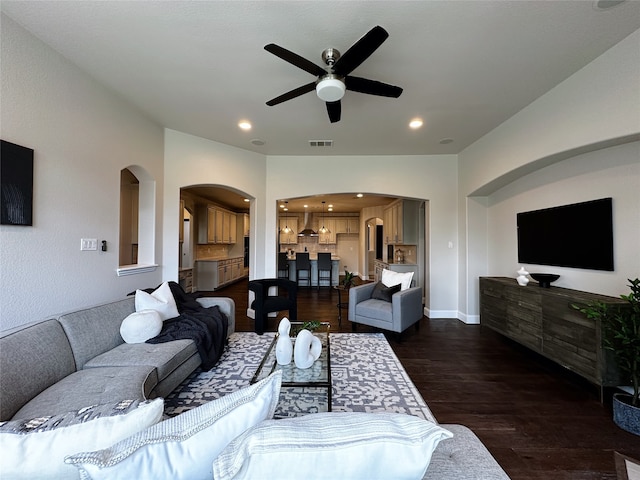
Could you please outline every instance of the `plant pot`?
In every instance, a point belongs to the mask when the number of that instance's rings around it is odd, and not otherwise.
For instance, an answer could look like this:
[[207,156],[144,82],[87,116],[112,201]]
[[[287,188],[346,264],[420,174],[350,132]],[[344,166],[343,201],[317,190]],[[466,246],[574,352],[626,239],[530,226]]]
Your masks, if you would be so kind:
[[617,393],[613,395],[613,419],[615,424],[627,431],[636,435],[640,436],[640,407],[631,405],[631,395]]

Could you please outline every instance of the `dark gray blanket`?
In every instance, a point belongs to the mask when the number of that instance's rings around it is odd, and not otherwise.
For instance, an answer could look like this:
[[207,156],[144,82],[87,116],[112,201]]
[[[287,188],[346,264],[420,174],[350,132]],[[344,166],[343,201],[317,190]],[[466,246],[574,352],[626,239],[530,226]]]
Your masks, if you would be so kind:
[[202,370],[209,370],[217,363],[223,352],[226,342],[228,326],[228,317],[216,306],[205,308],[196,301],[198,295],[186,293],[178,283],[169,282],[170,287],[180,315],[172,319],[165,320],[160,335],[146,341],[153,344],[182,339],[190,339],[194,341],[202,360]]

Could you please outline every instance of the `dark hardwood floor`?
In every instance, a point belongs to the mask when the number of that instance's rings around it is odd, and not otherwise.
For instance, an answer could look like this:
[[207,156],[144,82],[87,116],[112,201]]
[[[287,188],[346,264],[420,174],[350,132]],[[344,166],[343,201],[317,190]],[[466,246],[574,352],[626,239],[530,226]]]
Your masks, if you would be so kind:
[[[487,328],[476,325],[466,325],[455,319],[430,319],[423,317],[418,330],[411,328],[405,332],[400,340],[394,335],[387,335],[389,342],[439,422],[464,424],[474,431],[513,480],[528,479],[583,480],[616,478],[613,452],[618,451],[634,458],[640,458],[640,438],[618,428],[611,419],[610,392],[604,404],[600,403],[598,389],[561,368]],[[298,319],[330,321],[332,331],[351,332],[351,325],[347,318],[347,311],[343,310],[342,326],[337,324],[337,292],[326,287],[319,289],[299,288]],[[247,281],[243,280],[218,291],[200,294],[232,297],[236,303],[236,331],[253,331],[253,321],[246,316],[248,296]],[[276,331],[278,319],[269,321],[266,331]],[[376,331],[370,327],[359,326],[357,332]]]

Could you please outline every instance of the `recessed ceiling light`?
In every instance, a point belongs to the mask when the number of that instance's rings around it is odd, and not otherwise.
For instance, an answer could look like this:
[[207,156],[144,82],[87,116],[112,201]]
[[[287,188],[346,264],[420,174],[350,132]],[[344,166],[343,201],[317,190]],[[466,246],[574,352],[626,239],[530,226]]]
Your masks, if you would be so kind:
[[594,1],[593,5],[596,10],[606,10],[617,6],[621,4],[626,2],[628,0],[597,0],[595,1]]
[[250,199],[246,198],[244,198],[244,202],[245,202],[249,203],[250,201]]
[[418,118],[414,118],[416,119],[411,120],[409,124],[409,127],[412,129],[417,129],[423,126],[423,120]]
[[242,121],[238,123],[239,128],[246,131],[251,129],[252,127],[251,123],[247,121]]
[[306,204],[302,206],[305,208],[308,208],[308,205]]
[[328,208],[333,208],[333,206],[334,205],[330,204],[329,203]]
[[330,207],[326,210],[331,211],[333,211],[333,209],[334,208]]
[[252,139],[251,142],[251,144],[258,146],[260,146],[265,145],[266,142],[264,140],[260,139]]
[[444,138],[439,141],[439,143],[443,145],[452,143],[455,141],[451,138]]
[[362,193],[358,193],[356,196],[356,197],[361,198],[364,196]]

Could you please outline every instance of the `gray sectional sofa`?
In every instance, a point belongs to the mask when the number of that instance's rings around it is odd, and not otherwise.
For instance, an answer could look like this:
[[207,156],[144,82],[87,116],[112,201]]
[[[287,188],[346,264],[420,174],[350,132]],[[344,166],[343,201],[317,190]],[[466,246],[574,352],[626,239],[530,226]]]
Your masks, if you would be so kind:
[[[124,318],[135,311],[134,296],[119,301],[71,312],[58,317],[4,332],[0,338],[0,421],[54,415],[80,409],[89,405],[109,403],[126,399],[144,399],[166,396],[200,365],[201,360],[193,340],[179,340],[157,344],[138,343],[126,344],[120,334],[120,326]],[[203,307],[217,305],[229,318],[228,335],[235,330],[235,305],[232,299],[219,297],[197,299]]]

